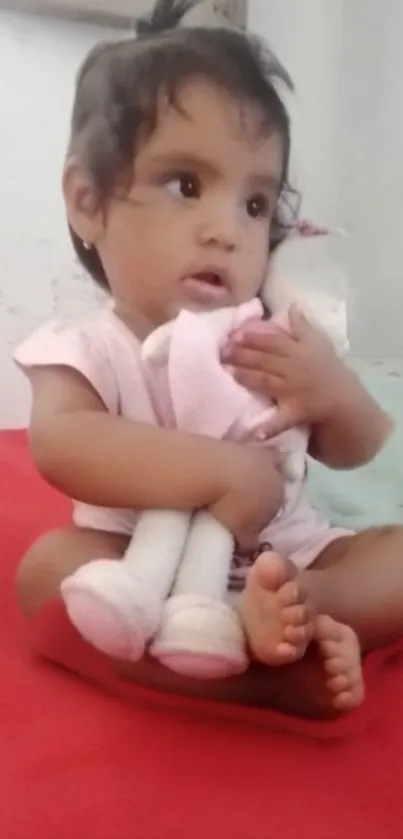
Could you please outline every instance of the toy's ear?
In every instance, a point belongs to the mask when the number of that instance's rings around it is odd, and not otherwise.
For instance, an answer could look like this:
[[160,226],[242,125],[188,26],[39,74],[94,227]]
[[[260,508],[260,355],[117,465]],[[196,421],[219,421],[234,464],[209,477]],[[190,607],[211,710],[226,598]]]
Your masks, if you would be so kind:
[[347,284],[344,275],[332,262],[327,245],[328,236],[304,236],[292,235],[280,245],[273,254],[270,260],[269,269],[263,292],[263,299],[273,315],[287,311],[291,305],[296,303],[312,323],[326,333],[341,356],[349,351],[346,290]]

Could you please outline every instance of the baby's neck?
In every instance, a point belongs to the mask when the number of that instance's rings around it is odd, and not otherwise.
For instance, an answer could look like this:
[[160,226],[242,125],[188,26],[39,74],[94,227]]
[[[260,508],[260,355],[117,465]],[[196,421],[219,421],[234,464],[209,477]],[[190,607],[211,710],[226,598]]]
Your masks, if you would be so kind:
[[150,322],[141,312],[131,312],[129,313],[121,303],[114,301],[113,306],[113,310],[115,314],[136,337],[142,343],[155,328],[155,325]]

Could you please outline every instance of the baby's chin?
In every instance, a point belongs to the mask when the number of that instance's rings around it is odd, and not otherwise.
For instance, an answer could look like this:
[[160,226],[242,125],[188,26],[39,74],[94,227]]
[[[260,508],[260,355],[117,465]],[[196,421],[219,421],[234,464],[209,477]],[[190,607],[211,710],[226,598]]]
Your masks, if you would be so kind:
[[231,299],[226,299],[224,303],[205,302],[195,301],[187,299],[182,299],[176,306],[172,308],[171,313],[168,319],[169,320],[173,319],[179,315],[181,311],[186,310],[198,314],[216,311],[223,308],[228,308],[237,304]]

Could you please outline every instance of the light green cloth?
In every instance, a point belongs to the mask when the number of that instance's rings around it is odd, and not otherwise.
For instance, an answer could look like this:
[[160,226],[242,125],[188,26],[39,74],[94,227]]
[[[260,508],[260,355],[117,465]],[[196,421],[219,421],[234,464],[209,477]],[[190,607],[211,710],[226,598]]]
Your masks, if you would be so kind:
[[381,524],[398,523],[403,524],[403,380],[398,371],[387,373],[381,369],[368,367],[361,376],[369,390],[387,411],[391,413],[396,423],[396,430],[379,456],[369,466],[349,472],[333,472],[313,462],[310,466],[310,491],[312,502],[318,509],[323,510],[333,523],[359,530]]

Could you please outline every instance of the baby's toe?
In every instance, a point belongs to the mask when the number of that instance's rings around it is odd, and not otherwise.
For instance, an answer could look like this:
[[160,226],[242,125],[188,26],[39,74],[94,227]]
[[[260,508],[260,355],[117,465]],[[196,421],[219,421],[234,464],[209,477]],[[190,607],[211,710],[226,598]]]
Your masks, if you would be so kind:
[[283,641],[277,645],[276,650],[276,664],[281,665],[290,664],[300,659],[304,653],[305,648],[301,645],[297,645],[294,643],[290,643]]
[[296,646],[300,646],[306,644],[310,639],[311,634],[309,630],[309,625],[299,626],[295,626],[289,625],[284,628],[284,640],[290,644]]
[[331,678],[327,681],[327,685],[329,689],[332,693],[336,694],[340,694],[344,692],[349,692],[352,686],[350,678],[345,674],[341,674]]
[[333,705],[336,710],[342,712],[346,712],[352,710],[360,705],[363,699],[354,699],[350,691],[346,692],[342,692],[334,696]]
[[282,617],[284,625],[297,626],[304,626],[312,620],[312,612],[307,603],[302,605],[296,605],[283,608],[282,613]]
[[[346,673],[347,666],[345,658],[338,654],[333,656],[326,659],[324,663],[325,671],[330,677],[336,677]],[[339,653],[339,650],[336,652]]]
[[294,579],[287,582],[278,590],[278,597],[279,603],[284,609],[294,607],[304,604],[304,596],[299,585],[298,581]]
[[346,689],[342,688],[334,694],[334,706],[337,710],[344,711],[351,710],[361,705],[365,698],[365,688],[362,673],[357,673],[357,678],[351,682],[351,681]]
[[315,634],[318,641],[325,644],[333,642],[339,643],[344,636],[344,630],[346,627],[327,615],[318,615],[316,619]]
[[250,572],[250,581],[252,585],[255,584],[260,588],[272,592],[277,592],[287,584],[291,576],[295,574],[294,566],[278,554],[274,552],[265,552],[258,557],[253,566]]

